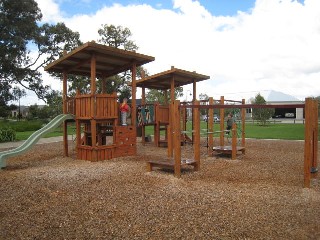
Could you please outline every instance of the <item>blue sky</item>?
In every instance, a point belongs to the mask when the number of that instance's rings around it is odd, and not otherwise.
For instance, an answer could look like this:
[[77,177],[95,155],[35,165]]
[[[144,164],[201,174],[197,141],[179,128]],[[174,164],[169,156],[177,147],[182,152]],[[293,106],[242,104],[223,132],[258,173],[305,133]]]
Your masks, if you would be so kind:
[[[155,57],[155,61],[144,66],[151,75],[168,70],[172,66],[182,69],[196,72],[210,76],[210,80],[199,83],[198,92],[217,98],[223,95],[227,98],[236,100],[244,98],[249,99],[258,93],[262,93],[268,90],[283,92],[302,100],[306,97],[315,96],[320,96],[320,64],[319,60],[320,52],[319,44],[320,40],[320,0],[176,0],[168,1],[153,0],[149,1],[137,0],[124,0],[120,1],[102,0],[36,0],[43,14],[43,22],[64,22],[71,30],[79,32],[82,41],[85,42],[99,39],[98,30],[104,24],[127,27],[131,30],[133,40],[139,48],[138,52]],[[54,89],[61,90],[61,83],[45,75],[44,81],[50,84]],[[191,90],[193,86],[185,86],[185,92]]]
[[[121,0],[117,1],[105,0],[70,0],[62,0],[60,5],[62,10],[66,13],[66,16],[71,16],[75,14],[93,14],[104,6],[111,6],[114,4],[128,5],[133,4],[137,5],[142,4],[147,4],[152,6],[158,9],[172,9],[173,5],[172,1],[170,0],[161,1],[157,0],[151,0],[147,1],[139,0]],[[219,15],[228,16],[236,15],[238,11],[248,12],[254,7],[255,0],[203,0],[199,1],[206,9],[214,15]]]

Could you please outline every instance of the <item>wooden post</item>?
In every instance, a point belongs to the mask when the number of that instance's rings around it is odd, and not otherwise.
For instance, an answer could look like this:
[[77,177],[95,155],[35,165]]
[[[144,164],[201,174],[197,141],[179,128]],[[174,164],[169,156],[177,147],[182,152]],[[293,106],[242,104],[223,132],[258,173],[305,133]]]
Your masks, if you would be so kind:
[[[142,142],[144,146],[145,144],[145,125],[143,125],[141,126],[142,138]],[[142,87],[142,99],[141,103],[144,108],[145,106],[145,87]],[[144,76],[144,72],[143,70],[143,74]]]
[[67,114],[67,72],[65,71],[63,71],[63,114]]
[[131,124],[135,129],[136,125],[136,65],[135,61],[132,65],[132,99],[131,116]]
[[[196,84],[196,79],[194,79],[193,82],[193,97],[192,104],[195,104],[196,98],[196,91],[197,93]],[[192,125],[193,127],[194,125],[194,120],[195,122],[194,115],[194,110],[196,109],[192,108]],[[192,143],[194,143],[194,131],[192,131]],[[192,130],[194,130],[194,129],[192,126]]]
[[209,132],[208,137],[208,146],[209,146],[208,150],[208,154],[211,154],[212,152],[213,144],[213,140],[214,122],[214,111],[213,106],[214,102],[212,97],[210,97],[209,100],[209,106],[212,106],[212,108],[209,108],[208,111],[208,120],[207,118],[208,124],[208,129],[207,131]]
[[164,92],[164,104],[167,105],[168,103],[168,94],[167,90],[162,91]]
[[[180,111],[182,111],[182,131],[186,131],[187,127],[186,129],[187,120],[187,116],[186,112],[187,114],[187,110],[188,109],[184,108]],[[184,105],[186,105],[185,103]]]
[[[241,109],[241,114],[242,128],[241,141],[241,145],[242,147],[245,147],[245,125],[246,113],[246,109],[244,108]],[[245,99],[242,99],[242,104],[245,104]],[[244,155],[245,153],[245,148],[244,148],[243,153]]]
[[169,105],[169,124],[167,127],[167,145],[168,143],[167,153],[168,157],[173,157],[174,141],[174,136],[173,132],[175,128],[174,126],[175,122],[175,117],[174,113],[175,109],[174,106],[175,102],[171,102]]
[[[193,144],[194,150],[194,160],[196,161],[195,170],[196,171],[200,170],[200,113],[199,108],[194,108],[194,123],[193,121],[194,127],[193,125],[194,133],[194,146]],[[194,101],[195,105],[200,105],[200,102],[196,100]]]
[[313,99],[312,102],[313,107],[312,114],[313,131],[312,142],[313,149],[311,165],[311,177],[314,178],[317,176],[318,168],[318,101],[317,99]]
[[[167,128],[168,133],[167,134],[168,138],[167,142],[168,146],[168,157],[172,157],[173,155],[173,150],[175,146],[175,142],[172,137],[173,137],[172,133],[174,128],[173,126],[175,121],[175,108],[174,103],[175,105],[175,99],[174,95],[175,91],[175,79],[173,74],[170,83],[170,95],[169,114],[169,125]],[[169,132],[170,130],[171,128],[171,133]],[[172,66],[171,68],[173,68]],[[179,103],[180,105],[180,102]]]
[[[220,137],[220,146],[224,146],[224,113],[225,115],[224,110],[224,108],[220,108],[220,132],[221,130]],[[224,103],[224,96],[221,96],[220,99],[220,104],[223,105]]]
[[312,142],[311,138],[312,138],[311,132],[312,134],[312,124],[311,113],[313,109],[312,108],[312,99],[310,98],[306,98],[305,101],[305,136],[304,155],[304,187],[309,188],[310,188],[311,173],[310,172],[311,164],[312,146]]
[[233,123],[232,128],[232,158],[230,159],[234,160],[236,159],[237,149],[237,127],[236,123]]
[[174,163],[175,161],[174,168],[174,175],[179,178],[181,177],[181,136],[180,117],[180,112],[179,110],[180,102],[179,100],[175,100],[174,103],[174,130],[173,128],[174,134],[173,132],[174,138],[174,145],[173,143],[174,149]]
[[156,103],[155,106],[155,118],[154,133],[154,142],[156,147],[160,146],[159,145],[159,135],[158,137],[159,132],[158,128],[159,124],[159,103]]
[[[65,71],[63,71],[63,114],[67,114],[67,72]],[[67,123],[65,120],[63,123],[63,138],[64,152],[64,156],[68,157],[68,136],[67,127]]]

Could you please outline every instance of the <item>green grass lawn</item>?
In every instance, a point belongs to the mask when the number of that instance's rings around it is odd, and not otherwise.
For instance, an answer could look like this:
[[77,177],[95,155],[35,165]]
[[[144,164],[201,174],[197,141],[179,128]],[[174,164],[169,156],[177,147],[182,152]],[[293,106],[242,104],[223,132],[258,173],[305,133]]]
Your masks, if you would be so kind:
[[[251,123],[247,123],[245,131],[246,135],[246,138],[267,139],[276,139],[299,140],[304,140],[304,124],[286,124],[282,123],[270,124],[266,126],[260,126],[256,124]],[[24,140],[28,138],[34,131],[26,131],[24,132],[16,132],[17,140]],[[56,130],[44,136],[47,137],[62,136],[63,132],[62,127],[58,127]],[[68,134],[75,134],[75,125],[68,125]],[[153,126],[146,126],[146,135],[153,135]],[[201,122],[200,128],[205,132],[207,128],[207,122]],[[214,124],[214,130],[218,131],[220,128],[219,124]],[[191,123],[187,123],[187,130],[191,130]]]
[[[22,140],[26,140],[34,131],[25,131],[23,132],[16,132],[16,140],[18,141]],[[63,134],[63,129],[62,127],[58,127],[53,131],[43,136],[45,138],[51,137],[62,136]],[[68,127],[68,134],[72,134],[75,135],[75,126],[71,125],[69,126]]]
[[[304,124],[286,124],[282,123],[274,124],[270,124],[266,126],[260,126],[256,124],[251,123],[247,123],[245,129],[246,138],[267,139],[275,139],[298,140],[304,140]],[[146,135],[148,134],[153,135],[153,131],[154,131],[152,126],[146,126]],[[201,122],[200,128],[204,130],[207,129],[207,122]],[[214,124],[214,131],[220,130],[219,124]],[[187,126],[187,130],[191,131],[191,125],[190,122]]]

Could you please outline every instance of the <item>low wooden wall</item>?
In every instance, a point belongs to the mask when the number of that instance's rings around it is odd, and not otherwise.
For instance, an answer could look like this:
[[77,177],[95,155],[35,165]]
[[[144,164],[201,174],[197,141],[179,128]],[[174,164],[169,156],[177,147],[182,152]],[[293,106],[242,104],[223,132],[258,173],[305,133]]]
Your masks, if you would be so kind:
[[95,146],[81,145],[77,147],[77,159],[87,160],[92,161],[97,161],[106,160],[118,157],[131,156],[136,155],[136,128],[131,126],[115,126],[115,140],[114,144],[106,146]]
[[84,94],[80,95],[77,95],[76,98],[76,105],[75,103],[76,111],[75,111],[77,119],[86,118],[104,119],[117,118],[118,116],[118,110],[117,99],[115,95],[113,94]]

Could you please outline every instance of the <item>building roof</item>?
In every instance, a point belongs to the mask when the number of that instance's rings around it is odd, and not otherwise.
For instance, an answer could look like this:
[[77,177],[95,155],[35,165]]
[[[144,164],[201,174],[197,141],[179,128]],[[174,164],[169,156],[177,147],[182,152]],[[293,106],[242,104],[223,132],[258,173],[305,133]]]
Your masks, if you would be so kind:
[[139,87],[143,87],[151,89],[164,90],[170,89],[171,85],[171,79],[174,79],[174,87],[178,87],[189,84],[194,82],[194,80],[197,82],[209,79],[211,77],[194,72],[187,71],[172,67],[170,70],[159,73],[136,81],[136,86]]
[[45,71],[61,73],[66,70],[68,74],[80,75],[85,76],[90,76],[91,72],[91,58],[92,54],[96,54],[96,77],[106,77],[114,75],[131,69],[133,63],[135,62],[137,67],[147,63],[155,60],[154,57],[141,54],[132,51],[128,51],[111,47],[93,42],[88,42],[83,45],[77,48],[63,56],[57,60],[51,63],[45,67]]

